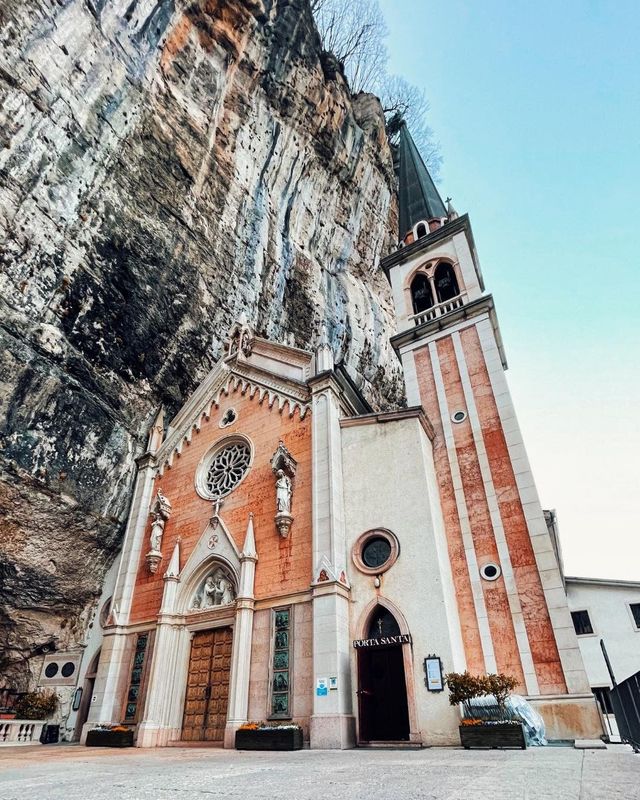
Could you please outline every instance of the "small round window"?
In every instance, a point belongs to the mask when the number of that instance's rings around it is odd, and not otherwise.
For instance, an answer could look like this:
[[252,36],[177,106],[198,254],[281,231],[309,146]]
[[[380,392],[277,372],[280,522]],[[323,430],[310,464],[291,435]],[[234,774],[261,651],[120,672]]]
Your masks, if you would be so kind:
[[250,467],[252,454],[249,442],[242,438],[235,438],[222,443],[211,453],[205,458],[198,471],[196,479],[196,487],[201,496],[213,500],[225,497],[233,491],[245,477]]
[[488,563],[481,567],[480,572],[481,576],[486,580],[493,581],[498,579],[501,574],[501,570],[500,566],[494,563]]
[[373,537],[366,541],[362,550],[362,559],[365,565],[370,568],[374,568],[382,566],[389,558],[391,554],[391,545],[387,539],[382,537]]
[[466,412],[462,410],[458,410],[452,414],[451,418],[454,423],[460,423],[464,421],[467,417]]
[[361,535],[354,544],[352,550],[352,558],[356,566],[360,571],[370,575],[377,575],[387,570],[394,564],[398,557],[400,549],[396,536],[390,531],[386,529],[373,529]]

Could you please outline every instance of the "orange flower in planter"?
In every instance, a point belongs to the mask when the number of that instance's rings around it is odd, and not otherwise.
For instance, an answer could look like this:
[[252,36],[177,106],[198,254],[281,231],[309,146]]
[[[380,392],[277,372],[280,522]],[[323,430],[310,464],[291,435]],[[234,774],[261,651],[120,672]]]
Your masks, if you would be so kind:
[[247,722],[240,726],[239,730],[256,730],[260,727],[260,723],[254,722]]

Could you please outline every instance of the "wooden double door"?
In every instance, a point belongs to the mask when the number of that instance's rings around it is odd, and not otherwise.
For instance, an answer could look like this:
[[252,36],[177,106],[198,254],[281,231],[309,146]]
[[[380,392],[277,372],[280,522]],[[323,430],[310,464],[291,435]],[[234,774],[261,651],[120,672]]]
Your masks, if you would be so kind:
[[192,642],[188,677],[187,682],[182,732],[182,740],[187,741],[204,741],[223,744],[226,723],[229,691],[233,631],[229,626],[195,633]]

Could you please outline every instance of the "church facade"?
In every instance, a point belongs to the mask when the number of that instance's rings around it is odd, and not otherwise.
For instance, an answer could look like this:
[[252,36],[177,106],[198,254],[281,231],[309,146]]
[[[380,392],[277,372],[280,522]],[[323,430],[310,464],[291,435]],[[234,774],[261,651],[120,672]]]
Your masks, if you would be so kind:
[[166,428],[159,415],[142,456],[85,732],[101,721],[134,726],[138,746],[165,746],[175,742],[206,742],[232,747],[236,729],[251,719],[299,723],[312,748],[343,748],[380,741],[430,745],[458,743],[458,711],[450,706],[441,676],[448,671],[505,672],[517,677],[520,689],[543,714],[551,738],[599,738],[602,728],[583,664],[551,538],[540,505],[505,378],[506,362],[492,297],[485,290],[468,218],[445,207],[405,128],[398,152],[401,245],[380,264],[391,282],[398,330],[391,340],[405,371],[407,407],[379,414],[369,407],[346,370],[336,365],[325,335],[313,352],[261,339],[244,317],[230,331],[224,356]]

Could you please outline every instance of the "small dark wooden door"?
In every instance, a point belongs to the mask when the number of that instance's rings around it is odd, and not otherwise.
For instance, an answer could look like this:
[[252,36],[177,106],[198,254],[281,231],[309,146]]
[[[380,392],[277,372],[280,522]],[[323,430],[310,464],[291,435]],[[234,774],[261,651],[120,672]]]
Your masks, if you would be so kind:
[[227,714],[232,644],[232,628],[226,627],[197,633],[193,636],[186,692],[182,734],[182,739],[186,741],[205,741],[223,743]]
[[409,739],[409,722],[402,645],[389,647],[358,649],[359,740],[363,742],[374,741],[401,741]]

